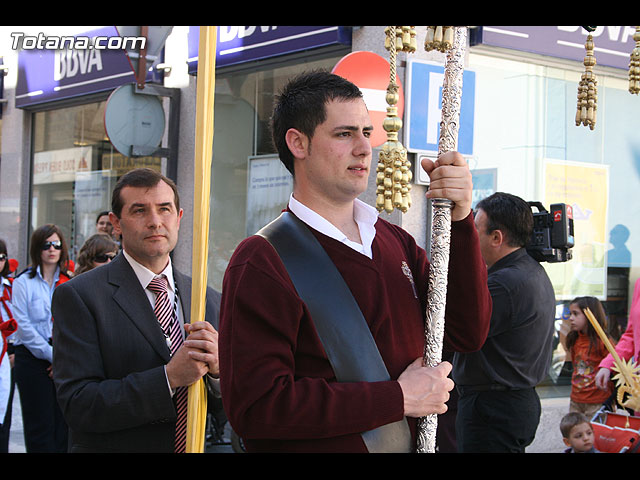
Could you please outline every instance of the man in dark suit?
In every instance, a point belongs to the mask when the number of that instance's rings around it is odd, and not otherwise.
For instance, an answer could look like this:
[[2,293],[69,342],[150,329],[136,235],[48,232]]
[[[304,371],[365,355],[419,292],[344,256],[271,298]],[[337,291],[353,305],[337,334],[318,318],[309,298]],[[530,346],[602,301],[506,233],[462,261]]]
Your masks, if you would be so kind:
[[[191,279],[173,268],[169,254],[176,245],[181,217],[178,192],[172,181],[150,169],[137,169],[123,176],[114,189],[110,217],[116,233],[121,234],[123,250],[112,262],[80,275],[55,290],[52,306],[54,320],[53,337],[53,375],[59,403],[70,429],[70,451],[174,452],[184,441],[184,432],[176,436],[176,425],[181,409],[173,404],[187,387],[205,375],[210,379],[218,378],[218,334],[211,322],[217,322],[218,309],[213,289],[207,289],[206,320],[190,322]],[[175,338],[159,324],[163,314],[155,302],[164,295],[166,317],[182,335]],[[153,292],[149,283],[157,280],[159,276],[168,288],[167,294]]]

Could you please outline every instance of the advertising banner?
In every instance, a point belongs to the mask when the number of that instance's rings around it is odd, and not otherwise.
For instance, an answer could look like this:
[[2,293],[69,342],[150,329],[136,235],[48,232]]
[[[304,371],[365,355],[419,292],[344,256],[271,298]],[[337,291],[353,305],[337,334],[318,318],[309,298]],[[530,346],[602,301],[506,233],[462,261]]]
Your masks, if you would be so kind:
[[246,226],[246,235],[249,236],[254,234],[267,223],[276,218],[287,205],[293,188],[293,178],[283,165],[278,156],[258,156],[249,158],[248,169]]
[[575,244],[572,250],[573,259],[562,263],[544,263],[545,267],[553,284],[557,300],[570,300],[578,296],[594,296],[602,300],[607,298],[607,215],[609,196],[609,165],[564,161],[545,160],[543,178],[544,182],[543,193],[543,203],[546,207],[554,203],[565,203],[572,206],[573,211]]

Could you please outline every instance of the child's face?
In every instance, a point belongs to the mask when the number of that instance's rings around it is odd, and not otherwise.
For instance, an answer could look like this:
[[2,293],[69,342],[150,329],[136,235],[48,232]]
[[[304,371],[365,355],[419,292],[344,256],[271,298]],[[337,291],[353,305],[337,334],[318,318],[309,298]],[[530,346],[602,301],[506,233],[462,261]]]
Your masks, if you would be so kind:
[[576,304],[571,304],[569,307],[570,314],[569,318],[572,330],[584,333],[586,333],[587,329],[587,324],[588,320],[584,314],[581,308]]
[[592,427],[588,422],[584,422],[573,427],[569,434],[569,438],[563,438],[565,445],[573,448],[576,453],[583,453],[589,451],[593,446],[594,435]]

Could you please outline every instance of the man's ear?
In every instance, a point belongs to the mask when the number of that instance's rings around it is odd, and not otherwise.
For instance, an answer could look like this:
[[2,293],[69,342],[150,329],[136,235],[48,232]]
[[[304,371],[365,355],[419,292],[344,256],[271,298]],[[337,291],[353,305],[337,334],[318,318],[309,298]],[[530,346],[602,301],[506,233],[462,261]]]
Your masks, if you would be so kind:
[[498,247],[502,246],[505,239],[505,237],[502,231],[497,229],[491,232],[489,236],[490,236],[490,242],[492,246]]
[[120,219],[112,212],[109,213],[109,218],[112,224],[114,233],[118,235],[122,235],[122,232],[120,224]]
[[184,212],[185,211],[181,208],[178,213],[177,216],[177,222],[178,230],[180,226],[180,222]]
[[290,128],[285,135],[285,139],[288,147],[292,154],[296,158],[304,158],[308,152],[309,140],[307,135],[294,128]]

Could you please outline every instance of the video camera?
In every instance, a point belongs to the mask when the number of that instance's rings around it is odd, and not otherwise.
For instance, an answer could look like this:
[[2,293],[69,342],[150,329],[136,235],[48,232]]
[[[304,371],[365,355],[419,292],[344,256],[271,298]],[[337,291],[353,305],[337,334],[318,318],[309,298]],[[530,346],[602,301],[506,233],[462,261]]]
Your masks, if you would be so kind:
[[540,202],[528,202],[531,207],[537,207],[538,212],[533,212],[533,230],[530,241],[526,245],[527,253],[539,262],[548,262],[552,263],[565,262],[572,258],[571,248],[574,244],[574,228],[572,210],[571,206],[563,203],[551,204],[549,213]]

